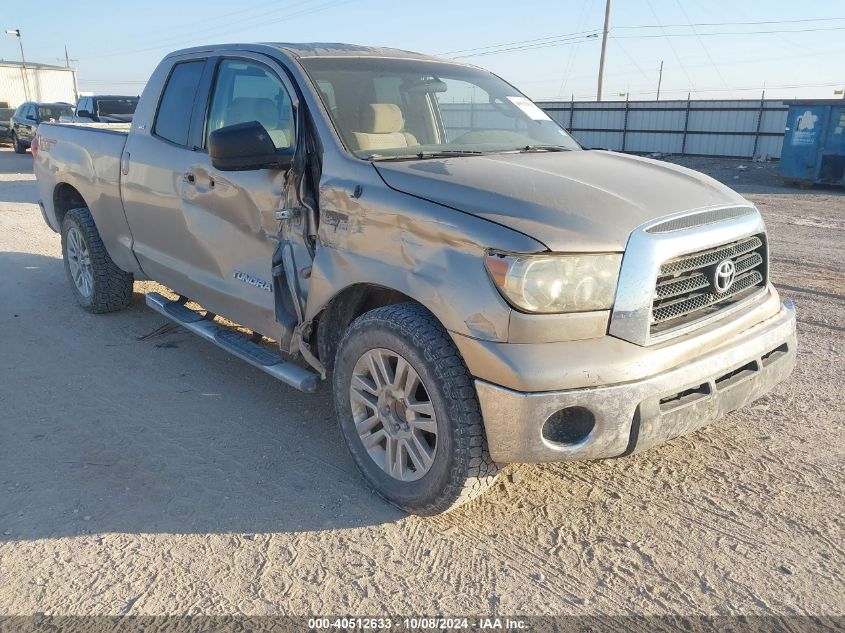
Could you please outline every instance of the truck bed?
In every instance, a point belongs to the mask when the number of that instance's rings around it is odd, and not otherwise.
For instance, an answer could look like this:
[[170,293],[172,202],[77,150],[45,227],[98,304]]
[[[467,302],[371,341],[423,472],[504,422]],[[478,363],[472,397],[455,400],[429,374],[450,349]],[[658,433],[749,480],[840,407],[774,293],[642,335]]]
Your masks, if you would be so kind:
[[69,123],[41,123],[37,129],[38,149],[34,157],[34,166],[43,213],[47,223],[55,232],[60,232],[62,220],[66,211],[74,206],[87,206],[115,263],[129,271],[136,270],[137,264],[130,252],[131,235],[123,210],[120,191],[121,159],[131,124]]

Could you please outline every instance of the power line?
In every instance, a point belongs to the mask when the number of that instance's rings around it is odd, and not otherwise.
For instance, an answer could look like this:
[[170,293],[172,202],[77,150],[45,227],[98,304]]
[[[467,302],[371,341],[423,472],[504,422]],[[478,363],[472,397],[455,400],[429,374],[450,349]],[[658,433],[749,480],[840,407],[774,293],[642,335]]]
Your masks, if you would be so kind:
[[[661,88],[661,94],[668,93],[678,93],[685,94],[689,92],[696,94],[708,93],[729,92],[761,91],[761,85],[755,86],[736,87],[720,88],[703,88],[695,90],[690,90],[686,88],[667,89]],[[766,84],[766,90],[809,88],[839,87],[845,84],[845,77],[842,81],[834,82],[795,84],[786,84],[776,85]],[[556,95],[558,96],[544,97],[537,98],[536,101],[558,101],[567,99],[566,95]],[[656,94],[656,90],[634,90],[633,93],[640,95],[647,95]],[[587,101],[595,99],[596,94],[582,96],[577,96],[577,99]]]
[[745,35],[778,34],[814,32],[821,32],[840,31],[845,30],[845,27],[831,27],[827,28],[800,29],[782,30],[768,30],[746,31],[731,31],[700,33],[696,34],[680,33],[631,35],[615,36],[619,39],[637,39],[667,37],[691,37]]
[[508,52],[512,52],[524,50],[563,46],[579,43],[593,39],[598,40],[598,33],[594,33],[584,36],[578,36],[566,38],[561,38],[551,43],[530,45],[518,46],[501,48],[485,52],[462,55],[452,56],[452,59],[461,59],[475,57],[480,57]]
[[[580,48],[580,44],[575,44],[570,50],[568,60],[562,76],[559,92],[563,94],[569,80],[569,76],[577,59]],[[584,27],[586,20],[592,9],[595,0],[584,0],[579,17],[576,28],[580,30]]]
[[706,47],[695,26],[693,26],[689,17],[682,5],[680,0],[675,0],[678,7],[695,35],[698,42],[719,78],[724,86],[727,87],[727,83],[724,78],[718,67],[712,58],[707,47]]
[[632,29],[655,28],[703,27],[722,26],[768,25],[773,24],[786,24],[818,22],[843,21],[845,17],[830,17],[826,18],[813,18],[782,20],[754,21],[736,21],[690,23],[688,19],[687,24],[641,25],[618,26],[614,29]]
[[[277,9],[241,19],[231,21],[224,27],[214,27],[210,30],[198,31],[157,41],[154,45],[141,48],[120,50],[108,52],[98,55],[100,57],[114,57],[158,50],[165,48],[172,44],[178,44],[180,48],[184,48],[190,43],[202,38],[212,38],[218,35],[225,35],[241,32],[259,26],[271,25],[279,22],[319,12],[356,1],[357,0],[332,0],[312,7],[306,7],[294,12],[279,15]],[[302,0],[283,8],[291,8],[312,2],[314,0]],[[245,25],[232,29],[232,25],[240,23]],[[264,19],[275,14],[275,19]],[[245,24],[247,22],[255,22],[255,23]]]
[[[518,41],[504,42],[471,48],[442,52],[437,55],[450,56],[456,59],[508,52],[554,47],[561,43],[569,44],[574,37],[581,36],[585,39],[598,38],[600,28],[588,31],[580,31]],[[758,30],[711,32],[675,33],[620,35],[612,35],[609,37],[619,39],[674,37],[688,37],[771,34],[776,33],[795,33],[845,30],[845,27],[829,27],[825,28],[778,30]],[[652,24],[621,26],[614,26],[613,30],[684,28],[723,26],[736,26],[816,22],[843,21],[845,17],[834,17],[832,18],[812,18],[797,20],[743,22],[721,22],[674,24],[670,25]],[[654,14],[658,23],[659,18]]]
[[[688,82],[688,85],[694,89],[694,84],[681,59],[670,39],[667,39],[666,41]],[[646,0],[648,6],[657,23],[660,24],[660,21],[650,1],[651,0]],[[661,34],[655,37],[665,37],[666,35],[665,29],[661,24],[660,28]]]
[[491,49],[507,46],[512,46],[535,43],[544,43],[549,40],[557,41],[562,38],[569,38],[573,36],[578,36],[597,35],[600,31],[596,29],[580,31],[543,37],[517,41],[507,42],[472,48],[456,50],[438,53],[436,55],[445,56],[453,55],[457,53],[482,52]]
[[623,53],[631,62],[639,73],[649,81],[649,83],[654,84],[654,82],[650,75],[647,74],[639,65],[634,58],[630,55],[628,51],[617,38],[612,38],[614,42],[620,49]]

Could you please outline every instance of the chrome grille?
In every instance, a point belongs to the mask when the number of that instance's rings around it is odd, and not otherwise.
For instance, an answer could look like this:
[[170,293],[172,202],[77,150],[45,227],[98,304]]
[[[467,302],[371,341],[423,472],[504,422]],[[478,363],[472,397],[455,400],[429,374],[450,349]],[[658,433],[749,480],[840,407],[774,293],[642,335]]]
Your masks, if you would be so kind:
[[[665,262],[660,268],[657,279],[651,313],[651,335],[658,335],[711,316],[741,301],[766,286],[766,250],[763,235],[746,238],[717,247],[677,257]],[[732,260],[736,266],[735,279],[726,292],[716,292],[711,283],[712,269],[726,258]]]

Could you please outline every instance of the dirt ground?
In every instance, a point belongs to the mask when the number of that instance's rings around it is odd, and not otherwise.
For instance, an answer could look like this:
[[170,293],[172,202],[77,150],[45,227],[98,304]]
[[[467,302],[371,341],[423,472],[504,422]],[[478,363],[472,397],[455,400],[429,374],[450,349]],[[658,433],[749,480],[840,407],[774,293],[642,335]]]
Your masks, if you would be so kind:
[[30,155],[16,156],[7,147],[0,151],[0,614],[530,614],[845,614],[845,449],[845,364],[845,196],[841,190],[781,188],[773,165],[690,158],[682,162],[714,174],[752,199],[765,215],[771,235],[775,284],[798,305],[800,349],[796,374],[769,396],[695,434],[631,458],[590,463],[511,466],[488,494],[452,514],[428,520],[405,516],[367,490],[342,442],[325,387],[315,397],[298,393],[183,330],[139,341],[166,321],[144,306],[143,294],[154,286],[139,283],[130,310],[106,316],[91,316],[75,305],[60,259],[60,238],[46,227],[39,212]]

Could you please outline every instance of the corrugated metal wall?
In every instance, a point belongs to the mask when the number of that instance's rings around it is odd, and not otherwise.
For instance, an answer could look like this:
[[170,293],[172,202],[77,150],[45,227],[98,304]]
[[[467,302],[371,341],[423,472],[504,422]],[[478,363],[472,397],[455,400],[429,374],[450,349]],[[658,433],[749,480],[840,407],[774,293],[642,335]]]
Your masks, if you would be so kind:
[[27,67],[26,72],[28,95],[24,87],[23,74],[20,65],[9,65],[0,63],[0,102],[8,102],[9,107],[16,107],[21,103],[28,100],[44,102],[66,102],[75,104],[76,95],[74,73],[73,69],[53,68]]
[[[570,132],[583,146],[636,153],[659,153],[749,158],[762,157],[779,158],[781,150],[788,108],[779,100],[688,101],[541,102],[537,104]],[[441,104],[444,124],[456,136],[474,126],[484,127],[484,118],[493,108],[487,104]]]
[[538,104],[553,118],[570,131],[584,146],[639,153],[661,153],[749,158],[765,156],[777,159],[780,155],[788,108],[779,100],[696,100],[692,101],[564,102],[542,102]]

